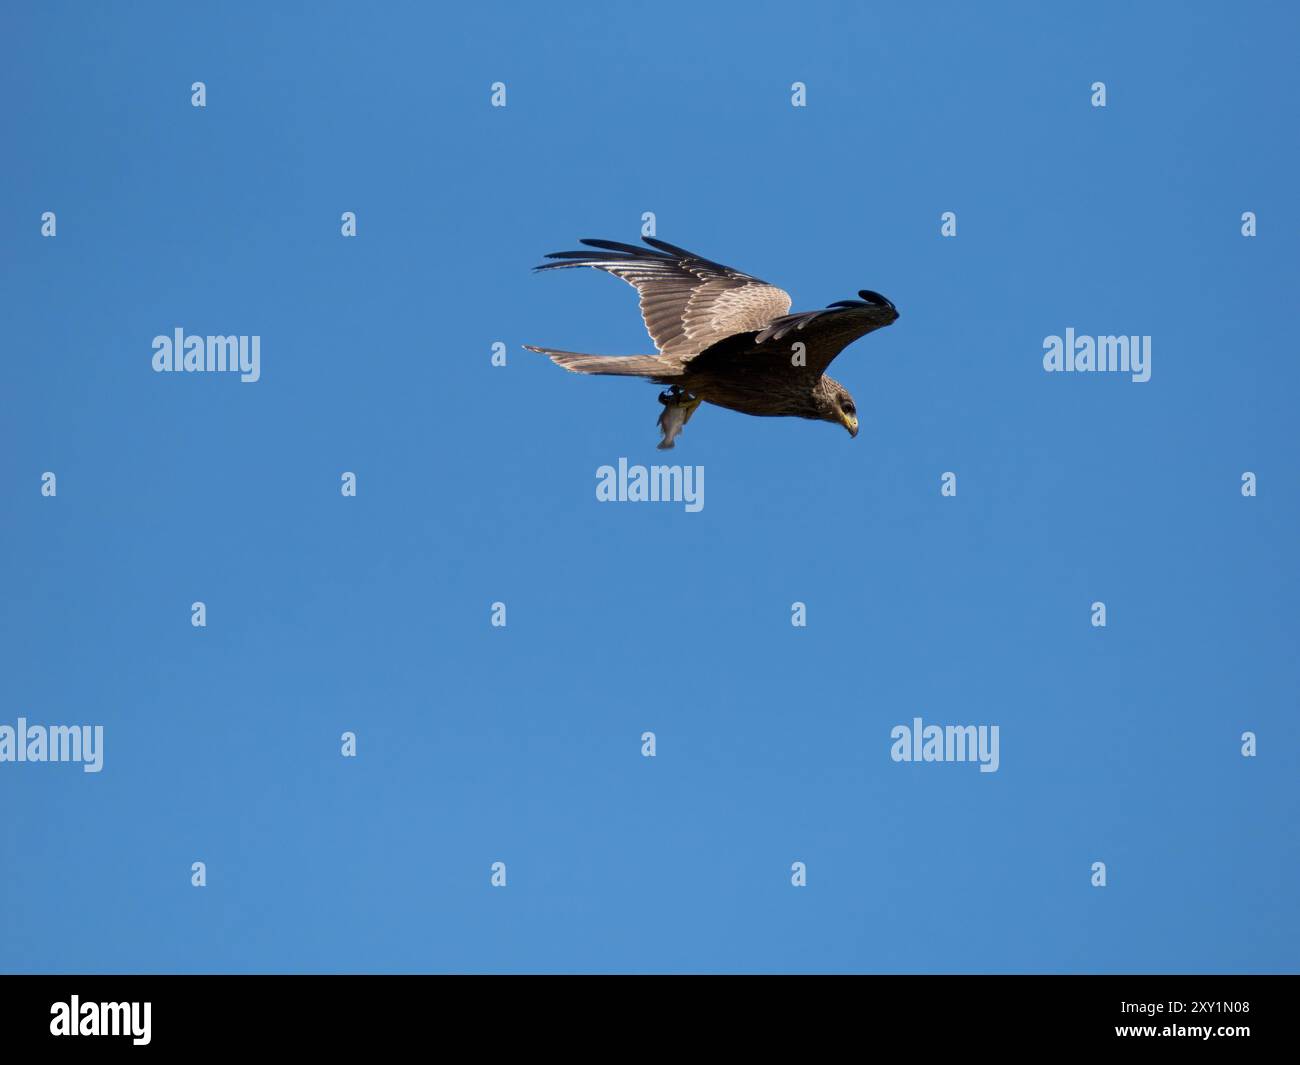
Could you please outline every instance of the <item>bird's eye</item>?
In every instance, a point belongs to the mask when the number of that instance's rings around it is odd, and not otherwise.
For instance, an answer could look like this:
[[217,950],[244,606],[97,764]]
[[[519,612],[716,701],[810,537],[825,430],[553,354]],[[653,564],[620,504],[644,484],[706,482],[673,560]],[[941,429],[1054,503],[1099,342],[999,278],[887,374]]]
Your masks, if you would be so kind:
[[849,415],[854,415],[856,412],[854,405],[852,403],[848,403],[843,406],[843,412]]

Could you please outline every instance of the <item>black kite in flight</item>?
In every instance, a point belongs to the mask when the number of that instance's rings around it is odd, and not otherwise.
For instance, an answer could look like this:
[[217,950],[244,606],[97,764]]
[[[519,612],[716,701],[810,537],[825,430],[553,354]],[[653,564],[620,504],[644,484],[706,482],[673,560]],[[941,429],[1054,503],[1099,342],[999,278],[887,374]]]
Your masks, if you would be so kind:
[[638,290],[642,315],[658,355],[605,356],[526,346],[574,373],[633,376],[670,386],[659,398],[664,407],[658,423],[662,431],[661,450],[670,447],[701,401],[756,416],[792,416],[838,423],[855,437],[859,429],[856,408],[849,391],[824,373],[831,362],[849,343],[899,318],[893,303],[874,291],[859,291],[860,300],[838,301],[823,309],[790,314],[791,299],[786,292],[759,279],[648,236],[646,247],[586,238],[581,243],[595,249],[552,253],[538,271],[584,266],[603,270],[628,282]]

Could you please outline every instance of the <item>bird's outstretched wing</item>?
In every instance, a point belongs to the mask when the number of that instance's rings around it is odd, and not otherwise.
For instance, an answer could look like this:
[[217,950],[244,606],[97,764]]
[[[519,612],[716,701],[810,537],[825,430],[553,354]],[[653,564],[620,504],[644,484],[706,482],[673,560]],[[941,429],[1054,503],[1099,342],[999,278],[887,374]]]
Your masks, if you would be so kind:
[[689,357],[730,336],[762,329],[790,311],[791,299],[785,291],[749,275],[654,238],[645,237],[648,248],[599,239],[583,239],[581,243],[598,251],[581,250],[553,253],[545,257],[556,261],[537,266],[538,271],[584,266],[603,270],[628,282],[638,290],[642,316],[652,340],[662,354]]
[[[888,299],[870,290],[862,290],[859,300],[838,301],[824,308],[781,316],[749,336],[730,338],[693,360],[691,364],[696,371],[719,372],[753,370],[759,365],[794,369],[798,374],[822,375],[840,352],[857,339],[898,319],[898,311]],[[795,344],[802,344],[802,351],[797,350]]]

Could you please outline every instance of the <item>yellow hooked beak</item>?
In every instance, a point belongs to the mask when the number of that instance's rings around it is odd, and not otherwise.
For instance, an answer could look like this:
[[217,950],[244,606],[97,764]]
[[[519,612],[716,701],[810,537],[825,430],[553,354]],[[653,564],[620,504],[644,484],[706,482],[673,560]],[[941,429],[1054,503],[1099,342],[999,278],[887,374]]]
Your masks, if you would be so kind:
[[841,411],[840,414],[840,420],[852,437],[858,436],[859,424],[856,415],[846,413]]

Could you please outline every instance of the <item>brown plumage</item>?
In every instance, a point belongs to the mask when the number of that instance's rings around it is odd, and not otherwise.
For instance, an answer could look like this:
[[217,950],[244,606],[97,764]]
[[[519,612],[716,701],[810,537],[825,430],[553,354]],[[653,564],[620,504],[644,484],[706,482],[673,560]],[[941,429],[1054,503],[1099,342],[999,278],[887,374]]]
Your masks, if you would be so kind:
[[893,323],[899,316],[891,301],[870,290],[859,291],[860,299],[837,302],[823,309],[790,314],[791,299],[786,292],[757,278],[648,236],[645,247],[589,238],[580,242],[597,250],[552,253],[538,271],[590,266],[620,277],[638,290],[642,317],[659,354],[622,356],[592,355],[526,345],[574,373],[641,377],[671,387],[661,395],[661,448],[668,448],[701,401],[755,416],[791,416],[840,423],[855,437],[858,430],[856,407],[848,391],[824,372],[843,348],[865,334]]

